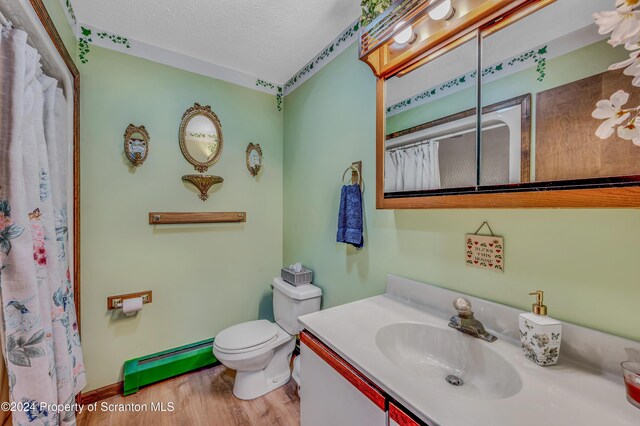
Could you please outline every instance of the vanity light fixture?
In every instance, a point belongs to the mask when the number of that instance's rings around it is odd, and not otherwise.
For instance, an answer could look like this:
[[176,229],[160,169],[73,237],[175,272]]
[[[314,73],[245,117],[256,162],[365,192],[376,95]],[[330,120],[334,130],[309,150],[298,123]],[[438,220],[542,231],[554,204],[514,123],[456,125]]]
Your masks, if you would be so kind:
[[433,3],[440,1],[438,5],[429,11],[428,13],[431,19],[436,20],[449,20],[455,15],[456,11],[452,4],[452,0],[432,0],[432,4]]
[[[409,24],[407,27],[394,36],[394,40],[397,44],[402,45],[411,44],[416,40],[417,36],[413,31],[413,27]],[[407,22],[401,21],[394,27],[394,31],[398,30],[401,27]]]

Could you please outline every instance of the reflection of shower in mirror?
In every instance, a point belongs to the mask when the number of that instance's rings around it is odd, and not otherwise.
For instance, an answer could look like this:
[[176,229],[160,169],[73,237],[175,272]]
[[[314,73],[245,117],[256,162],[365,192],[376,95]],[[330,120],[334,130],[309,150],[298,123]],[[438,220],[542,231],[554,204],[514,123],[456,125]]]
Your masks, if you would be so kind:
[[482,148],[478,162],[476,147],[476,117],[472,110],[468,116],[454,120],[445,119],[435,120],[433,127],[428,123],[390,135],[386,143],[385,170],[385,193],[474,187],[478,184],[477,177],[481,186],[523,182],[522,162],[529,159],[522,159],[522,104],[515,104],[483,114]]

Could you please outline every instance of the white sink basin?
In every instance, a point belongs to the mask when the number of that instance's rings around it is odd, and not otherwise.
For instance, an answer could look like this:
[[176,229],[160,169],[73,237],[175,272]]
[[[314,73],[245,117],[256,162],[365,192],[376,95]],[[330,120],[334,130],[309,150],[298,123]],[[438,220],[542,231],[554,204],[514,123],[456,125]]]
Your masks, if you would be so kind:
[[[503,357],[491,348],[492,343],[485,342],[450,328],[440,328],[421,323],[403,322],[390,324],[379,329],[376,335],[376,344],[387,359],[406,373],[409,380],[418,381],[426,387],[435,388],[461,395],[483,399],[505,399],[517,394],[522,386],[521,378],[513,366]],[[462,380],[463,384],[458,386],[449,383],[446,379],[450,374]]]

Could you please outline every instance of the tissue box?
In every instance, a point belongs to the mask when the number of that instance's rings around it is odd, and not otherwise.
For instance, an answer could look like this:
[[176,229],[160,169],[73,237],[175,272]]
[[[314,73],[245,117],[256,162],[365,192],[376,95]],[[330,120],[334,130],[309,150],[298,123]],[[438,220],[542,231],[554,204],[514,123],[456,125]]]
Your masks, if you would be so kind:
[[281,268],[281,276],[286,282],[295,286],[306,284],[312,283],[313,273],[311,270],[304,268],[299,272],[295,272],[287,268]]

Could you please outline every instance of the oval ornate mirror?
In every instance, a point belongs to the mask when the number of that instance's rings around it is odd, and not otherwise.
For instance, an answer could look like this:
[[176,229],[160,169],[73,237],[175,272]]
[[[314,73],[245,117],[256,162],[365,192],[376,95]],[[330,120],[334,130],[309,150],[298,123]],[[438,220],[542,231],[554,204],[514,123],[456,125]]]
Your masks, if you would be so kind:
[[249,171],[253,177],[257,176],[262,166],[262,152],[260,144],[256,144],[250,143],[246,150],[246,164]]
[[183,115],[179,131],[179,142],[181,150],[186,160],[193,165],[197,171],[204,172],[220,158],[223,146],[223,137],[221,128],[221,124],[216,114],[212,111],[210,106],[205,106],[195,103],[193,107],[189,108]]
[[135,126],[131,123],[126,130],[124,136],[124,148],[127,159],[137,167],[142,165],[148,156],[150,136],[145,127],[146,126]]

